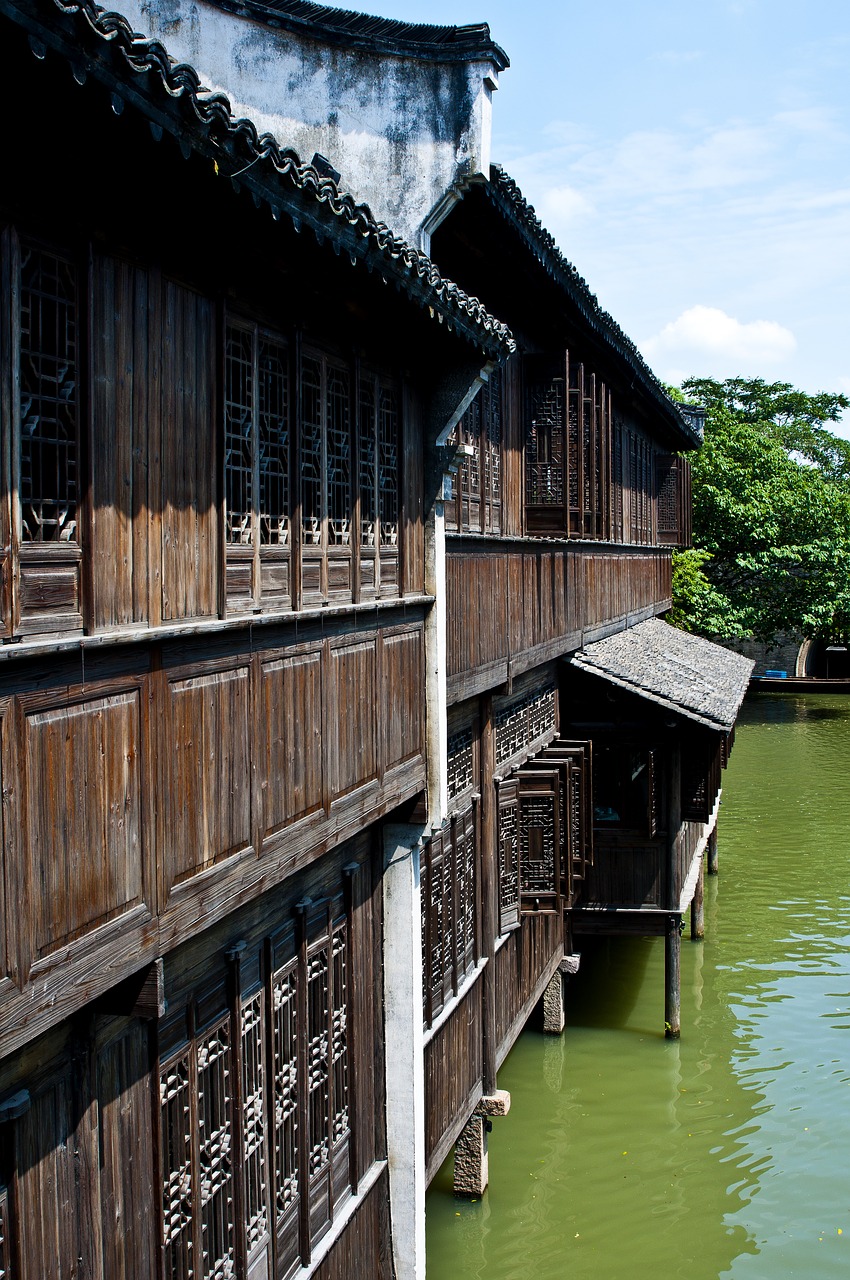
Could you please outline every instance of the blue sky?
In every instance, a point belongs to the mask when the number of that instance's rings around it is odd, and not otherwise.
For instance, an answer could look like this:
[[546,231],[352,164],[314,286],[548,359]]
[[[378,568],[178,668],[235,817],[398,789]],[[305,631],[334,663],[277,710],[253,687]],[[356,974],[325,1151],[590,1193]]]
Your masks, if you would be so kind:
[[657,374],[673,382],[688,374],[757,376],[791,382],[807,391],[850,389],[850,0],[810,0],[805,6],[785,0],[598,0],[594,3],[502,0],[357,0],[345,6],[388,16],[446,24],[485,21],[512,61],[494,98],[494,157],[514,176],[569,259],[578,267],[603,305],[641,347]]

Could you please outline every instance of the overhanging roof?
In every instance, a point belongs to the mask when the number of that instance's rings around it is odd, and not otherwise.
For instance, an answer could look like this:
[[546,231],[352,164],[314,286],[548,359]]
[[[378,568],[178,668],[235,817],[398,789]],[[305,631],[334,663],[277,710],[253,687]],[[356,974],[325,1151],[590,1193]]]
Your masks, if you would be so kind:
[[[511,332],[476,299],[442,276],[428,256],[396,235],[336,182],[266,133],[260,134],[251,120],[234,116],[228,97],[205,88],[195,67],[176,63],[161,42],[138,35],[123,16],[99,6],[95,0],[0,0],[0,13],[28,32],[33,53],[41,60],[51,50],[67,59],[80,85],[90,75],[109,87],[116,115],[128,104],[147,117],[155,137],[173,134],[187,158],[192,151],[210,160],[222,178],[250,191],[258,208],[265,204],[275,218],[288,216],[296,228],[309,227],[320,243],[327,240],[353,263],[378,272],[441,323],[497,359],[516,348]],[[75,93],[68,80],[62,92]]]
[[493,164],[490,173],[490,181],[479,186],[496,210],[513,225],[543,269],[558,283],[590,329],[597,334],[614,358],[625,365],[634,384],[641,388],[654,408],[692,448],[701,445],[699,410],[692,406],[681,406],[673,400],[646,362],[636,345],[624,332],[610,314],[601,307],[596,296],[573,264],[565,258],[550,232],[545,228],[513,179],[499,165]]
[[586,647],[572,657],[572,665],[686,718],[718,731],[728,732],[732,729],[754,665],[751,660],[700,637],[685,633],[657,619],[651,619]]

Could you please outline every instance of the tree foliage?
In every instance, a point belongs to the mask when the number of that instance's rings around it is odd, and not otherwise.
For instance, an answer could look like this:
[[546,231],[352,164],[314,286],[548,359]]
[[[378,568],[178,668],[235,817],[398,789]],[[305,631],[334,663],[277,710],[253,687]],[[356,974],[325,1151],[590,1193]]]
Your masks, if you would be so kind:
[[843,638],[850,634],[850,443],[836,436],[827,424],[836,422],[850,402],[844,395],[825,393],[810,396],[785,383],[768,384],[763,380],[690,378],[681,386],[687,397],[707,410],[704,446],[691,458],[694,505],[694,551],[677,554],[674,564],[674,620],[687,629],[727,637],[735,635],[767,640],[784,631]]

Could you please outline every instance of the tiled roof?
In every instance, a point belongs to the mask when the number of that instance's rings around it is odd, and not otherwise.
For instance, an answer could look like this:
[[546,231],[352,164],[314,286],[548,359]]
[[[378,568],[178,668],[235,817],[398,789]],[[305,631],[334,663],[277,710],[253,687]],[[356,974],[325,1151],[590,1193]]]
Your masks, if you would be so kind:
[[728,732],[733,726],[754,665],[751,660],[700,637],[685,633],[657,619],[651,619],[586,647],[571,658],[572,665],[711,728]]
[[259,134],[251,119],[234,117],[227,95],[207,91],[193,66],[175,63],[161,42],[137,35],[122,15],[104,10],[90,0],[0,0],[0,11],[29,30],[32,50],[42,58],[49,47],[66,57],[81,80],[90,72],[114,89],[112,106],[120,112],[126,99],[149,116],[154,134],[171,131],[187,155],[192,151],[208,156],[222,176],[251,190],[257,204],[267,203],[276,218],[285,212],[297,227],[309,226],[320,241],[326,238],[341,252],[383,274],[441,321],[492,353],[505,355],[515,347],[510,331],[479,302],[442,275],[428,256],[376,221],[367,205],[358,203],[333,178],[321,175],[311,163],[304,163],[294,150],[280,146],[271,134]]
[[212,0],[216,4],[230,12],[298,33],[325,43],[398,56],[410,56],[437,62],[485,60],[492,62],[498,71],[510,65],[507,55],[491,38],[489,26],[485,23],[456,26],[442,26],[383,18],[300,0]]
[[588,325],[597,332],[619,357],[627,362],[650,394],[694,445],[701,444],[701,436],[692,417],[680,411],[676,402],[672,401],[634,343],[623,331],[609,313],[602,309],[597,299],[574,265],[565,258],[551,234],[544,226],[514,180],[498,165],[492,165],[490,182],[483,184],[488,197],[519,230],[531,251],[542,265],[564,289]]

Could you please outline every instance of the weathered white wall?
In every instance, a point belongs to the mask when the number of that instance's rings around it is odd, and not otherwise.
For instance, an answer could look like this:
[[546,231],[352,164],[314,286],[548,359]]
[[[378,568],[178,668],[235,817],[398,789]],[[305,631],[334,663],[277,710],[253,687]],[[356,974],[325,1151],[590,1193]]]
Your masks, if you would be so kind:
[[207,88],[226,93],[236,115],[250,117],[260,132],[268,132],[309,162],[316,151],[324,155],[341,174],[341,186],[408,241],[427,250],[427,236],[422,229],[431,211],[455,182],[490,172],[491,94],[498,81],[495,67],[487,61],[442,64],[330,46],[226,12],[200,0],[115,0],[115,6],[142,35],[159,39],[175,59],[195,66]]

